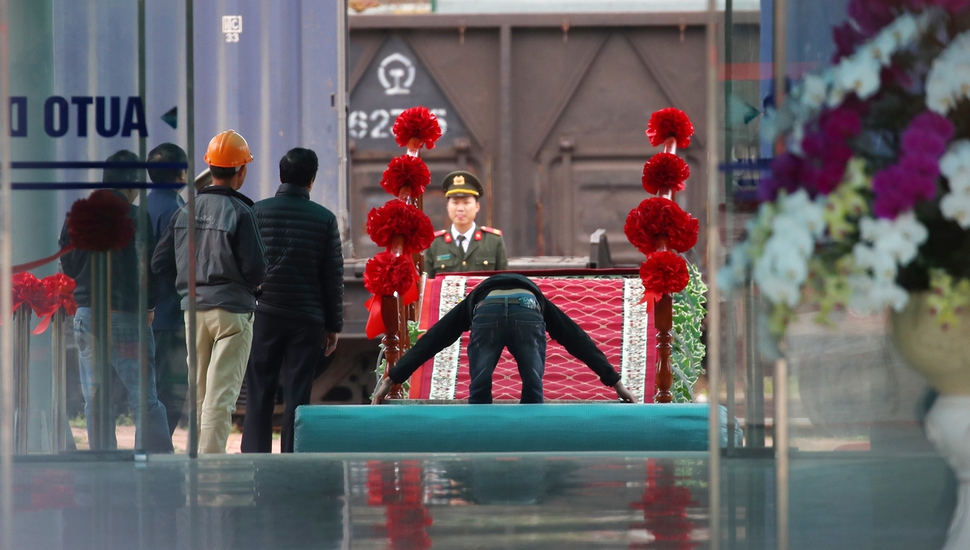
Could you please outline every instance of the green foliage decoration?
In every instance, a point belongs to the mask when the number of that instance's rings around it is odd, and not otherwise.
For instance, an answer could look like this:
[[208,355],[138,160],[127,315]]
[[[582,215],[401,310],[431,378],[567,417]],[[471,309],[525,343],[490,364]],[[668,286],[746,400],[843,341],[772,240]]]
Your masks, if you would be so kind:
[[672,317],[672,325],[674,336],[671,353],[671,366],[674,376],[671,392],[675,403],[689,403],[694,401],[693,388],[703,371],[702,361],[706,353],[706,347],[702,339],[702,326],[706,311],[706,296],[707,286],[703,281],[699,270],[692,264],[688,263],[690,278],[687,288],[673,296]]

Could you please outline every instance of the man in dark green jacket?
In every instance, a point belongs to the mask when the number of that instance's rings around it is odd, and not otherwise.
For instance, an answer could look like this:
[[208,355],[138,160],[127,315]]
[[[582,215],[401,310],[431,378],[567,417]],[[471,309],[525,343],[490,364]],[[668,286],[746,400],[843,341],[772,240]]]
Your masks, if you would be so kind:
[[614,388],[621,401],[634,402],[635,398],[622,383],[620,376],[585,331],[560,309],[545,298],[536,284],[522,275],[504,272],[485,279],[462,301],[431,327],[395,365],[381,382],[374,394],[372,404],[381,404],[394,383],[403,383],[423,364],[460,337],[463,332],[471,330],[468,348],[470,382],[469,404],[492,403],[491,378],[503,349],[507,347],[515,359],[523,384],[521,403],[543,403],[542,378],[544,370],[546,346],[545,333],[565,347],[568,352],[583,362],[598,375],[603,384]]
[[270,452],[272,447],[272,423],[276,394],[282,374],[285,409],[282,421],[281,452],[293,452],[293,425],[296,407],[309,403],[314,375],[322,353],[329,355],[334,351],[343,323],[343,258],[336,216],[328,209],[310,200],[310,194],[318,168],[318,159],[313,150],[294,147],[280,161],[280,185],[274,197],[257,202],[254,209],[261,236],[266,247],[267,273],[258,300],[254,325],[254,339],[246,376],[247,400],[241,447],[242,452]]

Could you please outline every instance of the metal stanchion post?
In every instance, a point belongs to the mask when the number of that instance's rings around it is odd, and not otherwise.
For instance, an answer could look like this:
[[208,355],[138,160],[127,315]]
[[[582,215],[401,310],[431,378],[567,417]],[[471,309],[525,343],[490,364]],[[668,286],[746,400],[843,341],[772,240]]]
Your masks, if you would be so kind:
[[66,357],[64,325],[66,321],[66,315],[63,308],[59,308],[53,315],[51,325],[52,375],[50,417],[51,421],[50,436],[50,446],[52,454],[66,450],[67,446],[66,387]]

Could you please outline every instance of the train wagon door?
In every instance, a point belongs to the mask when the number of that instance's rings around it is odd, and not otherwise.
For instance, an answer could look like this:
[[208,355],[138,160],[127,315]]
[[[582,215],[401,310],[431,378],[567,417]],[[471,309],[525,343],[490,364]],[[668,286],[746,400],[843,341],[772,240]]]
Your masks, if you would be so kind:
[[[614,261],[631,264],[642,261],[642,256],[626,240],[622,230],[629,211],[647,196],[641,185],[642,164],[660,149],[651,147],[644,133],[651,112],[673,105],[689,113],[697,128],[691,147],[680,152],[689,163],[694,174],[686,190],[676,200],[696,217],[704,219],[704,175],[703,118],[704,84],[702,71],[681,70],[700,60],[705,37],[700,29],[638,28],[596,28],[571,30],[566,45],[561,32],[539,31],[516,33],[513,43],[513,80],[517,85],[513,108],[534,122],[520,125],[521,156],[517,161],[517,170],[522,173],[531,164],[536,173],[538,253],[554,255],[587,255],[590,234],[601,228],[606,229]],[[535,69],[537,63],[551,69],[544,73]]]

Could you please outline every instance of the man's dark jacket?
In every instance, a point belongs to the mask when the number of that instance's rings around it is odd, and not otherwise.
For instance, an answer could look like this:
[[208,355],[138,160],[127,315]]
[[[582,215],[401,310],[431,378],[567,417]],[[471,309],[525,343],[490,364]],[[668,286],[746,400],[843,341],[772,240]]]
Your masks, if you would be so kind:
[[257,202],[254,207],[258,227],[266,248],[267,272],[257,307],[259,313],[300,320],[322,325],[327,332],[340,332],[343,327],[343,259],[337,219],[330,210],[310,200],[308,188],[284,182],[273,197]]
[[602,383],[607,386],[613,386],[622,379],[586,332],[560,309],[545,298],[536,284],[526,277],[511,273],[504,273],[491,276],[478,285],[470,294],[430,328],[387,374],[394,383],[403,383],[423,364],[460,337],[462,333],[471,328],[475,306],[493,290],[506,289],[524,289],[536,296],[550,337],[562,345],[572,355],[583,362],[598,375]]
[[[111,290],[110,310],[131,313],[138,311],[139,291],[139,275],[137,249],[137,241],[140,235],[136,235],[122,250],[110,252]],[[91,284],[90,263],[91,253],[75,249],[60,258],[63,273],[75,280],[76,284],[74,297],[79,307],[91,307]],[[154,276],[149,268],[148,301],[149,310],[155,308],[156,288]],[[146,213],[138,207],[129,203],[128,219],[138,228],[138,216]],[[65,221],[59,239],[59,246],[63,247],[70,243],[70,239]],[[147,254],[150,256],[155,246],[155,236],[150,228],[147,237]],[[110,191],[128,202],[128,198],[116,191]]]

